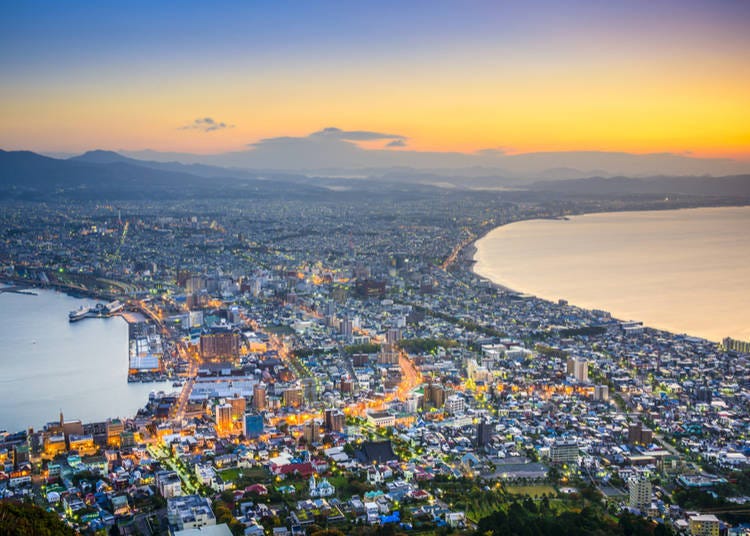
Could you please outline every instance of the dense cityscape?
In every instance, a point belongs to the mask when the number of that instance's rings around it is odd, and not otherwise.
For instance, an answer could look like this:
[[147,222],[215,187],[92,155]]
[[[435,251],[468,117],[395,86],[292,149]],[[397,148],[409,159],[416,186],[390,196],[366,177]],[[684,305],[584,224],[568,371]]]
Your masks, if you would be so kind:
[[750,536],[750,2],[733,0],[340,1],[37,1],[2,3],[0,32],[0,536]]
[[310,534],[324,529],[350,533],[478,534],[502,524],[507,507],[523,509],[560,527],[568,513],[594,517],[606,532],[718,534],[736,530],[747,512],[748,347],[737,340],[719,344],[651,329],[640,322],[613,318],[608,312],[546,301],[494,285],[472,273],[473,241],[498,225],[529,218],[559,218],[583,211],[644,208],[624,200],[563,202],[508,201],[504,194],[470,193],[405,195],[389,193],[380,201],[222,201],[102,204],[79,202],[52,204],[6,203],[0,213],[0,258],[5,292],[28,292],[33,286],[54,288],[106,304],[95,311],[72,311],[70,321],[97,322],[87,316],[122,315],[129,327],[129,382],[171,381],[173,389],[153,392],[139,413],[88,423],[50,409],[50,423],[0,435],[0,492],[4,498],[27,497],[82,533],[156,534],[216,526],[231,534]]

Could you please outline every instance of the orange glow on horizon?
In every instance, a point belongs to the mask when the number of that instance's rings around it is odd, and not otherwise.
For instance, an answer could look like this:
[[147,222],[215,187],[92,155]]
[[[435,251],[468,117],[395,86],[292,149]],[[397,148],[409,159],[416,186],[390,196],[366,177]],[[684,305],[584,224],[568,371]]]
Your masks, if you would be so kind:
[[[531,66],[509,60],[504,70],[492,71],[481,65],[448,64],[446,73],[435,66],[388,65],[390,83],[385,85],[378,70],[323,71],[313,80],[289,69],[259,81],[244,73],[224,75],[221,85],[212,80],[172,80],[165,86],[143,79],[124,90],[115,77],[85,92],[78,86],[29,88],[10,84],[0,92],[0,145],[5,149],[80,151],[94,148],[135,150],[146,149],[207,154],[246,150],[261,139],[282,136],[306,136],[327,126],[398,134],[407,138],[405,147],[389,149],[396,152],[409,150],[472,153],[485,148],[501,148],[510,154],[544,151],[603,151],[690,154],[700,157],[732,157],[750,161],[750,113],[746,93],[750,77],[736,59],[718,59],[706,73],[684,59],[673,64],[592,61],[564,68],[557,65]],[[212,116],[233,126],[212,132],[180,129],[198,116]],[[368,149],[384,149],[387,139],[357,143]],[[336,92],[329,82],[336,79]]]

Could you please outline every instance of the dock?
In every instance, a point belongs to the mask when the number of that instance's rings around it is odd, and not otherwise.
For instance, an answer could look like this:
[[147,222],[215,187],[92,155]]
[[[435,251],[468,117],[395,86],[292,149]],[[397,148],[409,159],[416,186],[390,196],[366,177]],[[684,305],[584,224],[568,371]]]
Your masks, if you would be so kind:
[[0,294],[5,293],[9,293],[27,295],[32,295],[36,297],[37,293],[29,289],[29,287],[22,286],[16,285],[12,285],[14,286],[4,287],[0,288]]

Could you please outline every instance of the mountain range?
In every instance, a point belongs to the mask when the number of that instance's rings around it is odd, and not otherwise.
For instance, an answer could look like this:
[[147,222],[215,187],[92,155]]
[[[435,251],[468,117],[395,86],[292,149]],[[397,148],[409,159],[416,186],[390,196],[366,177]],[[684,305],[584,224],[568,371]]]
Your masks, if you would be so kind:
[[659,175],[646,177],[620,176],[579,176],[574,168],[557,168],[551,172],[533,177],[495,175],[487,168],[467,168],[453,172],[408,168],[372,169],[358,170],[357,175],[341,175],[342,170],[332,173],[310,174],[297,172],[226,167],[194,162],[143,160],[110,151],[96,150],[65,159],[47,157],[28,151],[0,151],[0,193],[3,197],[30,200],[60,198],[83,199],[136,199],[210,197],[299,198],[342,196],[343,192],[356,193],[385,193],[402,196],[444,188],[463,190],[493,189],[547,193],[553,197],[584,197],[636,195],[678,195],[750,198],[750,175],[743,174],[720,177]]
[[312,185],[295,185],[291,189],[289,184],[246,176],[239,177],[219,168],[211,170],[198,166],[153,163],[132,159],[109,151],[93,151],[68,159],[55,159],[27,151],[0,151],[0,193],[5,197],[33,200],[55,198],[88,199],[114,198],[122,199],[187,198],[211,193],[213,197],[253,196],[257,198],[268,197],[301,197],[324,194],[326,189]]
[[[262,139],[241,150],[205,155],[151,151],[120,151],[127,157],[157,162],[176,162],[244,169],[285,171],[289,173],[330,176],[379,176],[394,172],[403,175],[405,170],[447,177],[472,177],[491,176],[508,182],[538,180],[572,179],[595,176],[610,177],[614,176],[645,177],[660,175],[698,176],[703,175],[721,176],[750,173],[750,163],[724,158],[699,158],[687,153],[660,153],[640,154],[606,151],[568,151],[509,154],[502,149],[490,148],[471,153],[424,151],[409,149],[407,138],[393,134],[367,131],[348,131],[333,127],[328,127],[304,136],[284,136]],[[385,144],[380,148],[359,146],[363,142]]]

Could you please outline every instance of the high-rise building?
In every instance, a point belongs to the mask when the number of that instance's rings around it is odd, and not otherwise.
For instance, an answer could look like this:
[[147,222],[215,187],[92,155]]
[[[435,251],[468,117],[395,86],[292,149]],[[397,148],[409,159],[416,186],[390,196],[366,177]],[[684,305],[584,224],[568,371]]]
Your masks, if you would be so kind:
[[588,364],[587,360],[583,359],[575,359],[575,369],[574,376],[577,382],[583,384],[588,382]]
[[428,407],[440,408],[444,406],[446,395],[445,390],[442,385],[430,383],[425,388],[423,401],[425,406]]
[[363,367],[368,365],[370,360],[370,356],[365,353],[356,353],[351,355],[351,360],[353,367]]
[[398,350],[395,346],[395,343],[387,343],[382,345],[376,361],[380,364],[393,365],[398,364],[399,356]]
[[360,297],[365,298],[384,297],[386,292],[386,284],[384,281],[365,280],[361,281],[356,281],[354,289],[354,293]]
[[416,393],[409,394],[404,402],[403,409],[404,413],[409,414],[415,414],[420,406],[421,408],[423,396]]
[[353,334],[353,323],[351,318],[348,316],[341,320],[341,327],[340,331],[346,340],[350,340]]
[[122,421],[118,419],[109,419],[106,424],[107,444],[110,446],[120,446],[121,442],[121,435],[124,430],[124,425]]
[[206,289],[206,278],[202,276],[198,275],[186,277],[185,284],[186,294],[193,294],[201,291]]
[[223,404],[215,406],[215,422],[217,433],[220,435],[229,435],[232,430],[232,406],[229,404]]
[[262,415],[256,414],[248,414],[244,416],[243,423],[243,435],[247,438],[256,438],[263,434],[264,428],[264,423]]
[[484,419],[480,419],[477,428],[476,446],[479,448],[486,446],[490,443],[492,428],[491,424]]
[[226,402],[232,407],[232,421],[241,421],[246,411],[246,401],[244,397],[237,396],[230,399]]
[[640,423],[633,423],[628,428],[628,442],[631,444],[650,444],[653,440],[653,431],[645,427]]
[[575,375],[575,368],[576,358],[572,357],[568,357],[566,363],[566,376],[570,377],[574,377]]
[[305,423],[303,427],[303,436],[307,444],[310,445],[315,443],[319,443],[321,438],[321,428],[319,423],[315,419],[311,419],[311,420]]
[[190,311],[188,317],[188,328],[200,328],[203,323],[203,311],[200,310],[196,311]]
[[640,442],[642,427],[642,423],[634,423],[629,425],[628,430],[628,443],[633,444],[641,443]]
[[253,407],[256,411],[263,411],[266,407],[266,389],[264,383],[259,383],[254,386],[253,391],[253,399],[252,403]]
[[609,389],[607,385],[596,385],[594,389],[594,401],[609,401]]
[[134,447],[136,444],[136,439],[135,432],[128,430],[124,430],[120,435],[120,446],[123,448]]
[[579,450],[577,442],[574,440],[557,440],[552,445],[550,449],[550,462],[554,465],[572,464],[577,463]]
[[446,398],[445,402],[444,407],[445,412],[450,415],[455,415],[463,413],[465,409],[465,401],[463,397],[455,394]]
[[228,331],[204,334],[200,335],[200,351],[202,359],[213,360],[232,360],[239,357],[240,347],[240,337],[239,333]]
[[298,388],[289,388],[283,391],[283,402],[285,406],[290,407],[298,407],[302,405],[303,397],[303,393],[302,389]]
[[352,379],[348,378],[342,378],[340,382],[340,391],[345,394],[348,393],[352,393],[354,390],[354,382]]
[[586,359],[575,357],[568,357],[566,364],[566,373],[568,377],[573,377],[579,383],[588,383],[588,363]]
[[652,490],[651,482],[645,478],[634,476],[628,480],[629,494],[629,506],[642,512],[646,512],[651,504]]
[[386,333],[386,343],[390,345],[395,345],[401,338],[401,330],[397,328],[389,328]]
[[340,410],[336,409],[326,409],[324,416],[324,427],[326,432],[340,432],[343,430],[345,422],[345,417],[344,413]]
[[729,351],[746,354],[750,354],[750,342],[738,340],[728,337],[722,340],[722,347],[727,351]]
[[303,378],[300,382],[302,387],[304,400],[309,404],[314,403],[317,399],[317,386],[316,379],[311,377]]

